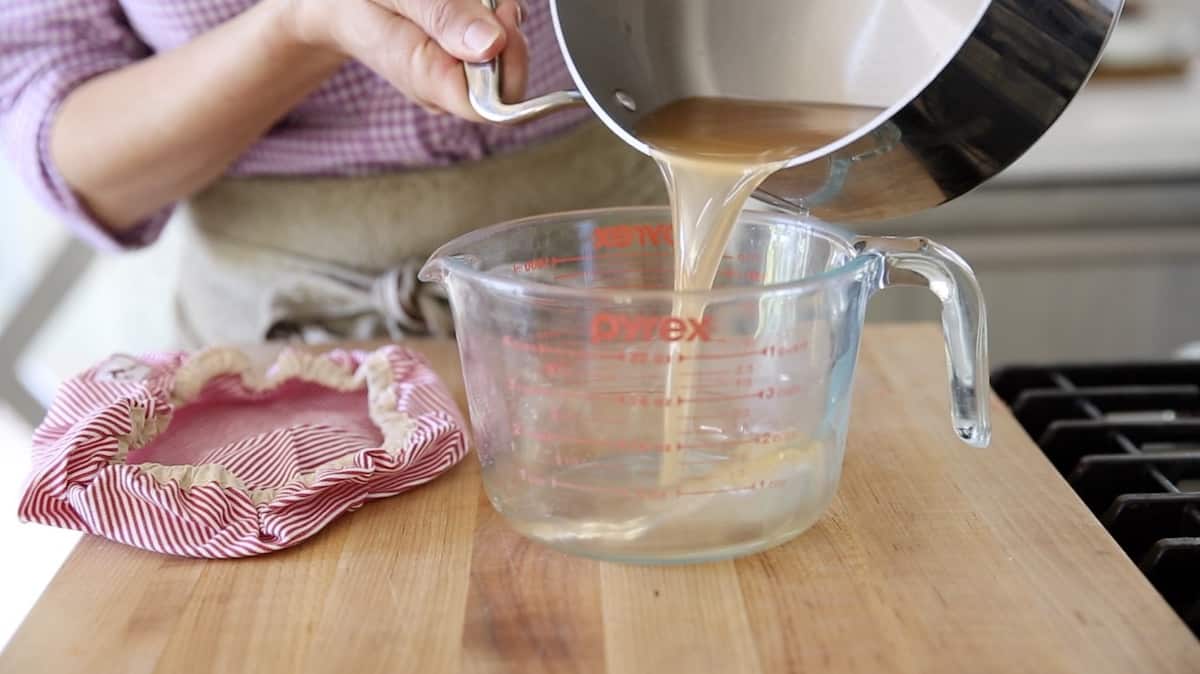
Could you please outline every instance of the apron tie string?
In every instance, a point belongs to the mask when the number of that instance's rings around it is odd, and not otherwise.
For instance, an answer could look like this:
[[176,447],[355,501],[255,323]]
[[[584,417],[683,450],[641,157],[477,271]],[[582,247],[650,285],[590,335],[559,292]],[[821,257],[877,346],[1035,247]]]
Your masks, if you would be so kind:
[[370,292],[373,306],[386,320],[389,327],[398,329],[402,334],[441,337],[453,337],[453,325],[446,294],[442,286],[420,282],[417,276],[423,263],[410,258],[400,265],[389,269],[373,281]]
[[268,340],[295,339],[308,343],[370,339],[382,329],[393,341],[409,337],[453,338],[455,332],[447,295],[439,285],[421,283],[417,277],[424,260],[410,258],[378,275],[373,276],[325,262],[306,260],[307,273],[305,287],[273,293],[269,299],[268,324],[265,336]]

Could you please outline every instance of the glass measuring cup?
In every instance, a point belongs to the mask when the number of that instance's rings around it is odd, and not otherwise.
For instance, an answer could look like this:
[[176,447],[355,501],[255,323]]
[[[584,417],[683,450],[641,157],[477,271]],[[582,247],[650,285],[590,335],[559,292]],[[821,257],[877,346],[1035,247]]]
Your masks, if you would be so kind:
[[477,451],[490,501],[520,533],[565,551],[598,558],[655,563],[695,561],[737,556],[770,547],[798,535],[816,521],[832,499],[839,479],[849,413],[850,390],[867,301],[876,290],[897,285],[927,286],[942,300],[954,429],[965,442],[979,447],[988,444],[986,335],[983,298],[971,270],[955,253],[925,239],[855,238],[833,226],[792,214],[743,212],[712,291],[673,292],[672,226],[668,209],[631,208],[549,215],[498,225],[463,236],[440,249],[421,272],[422,280],[440,282],[448,291],[455,319]]

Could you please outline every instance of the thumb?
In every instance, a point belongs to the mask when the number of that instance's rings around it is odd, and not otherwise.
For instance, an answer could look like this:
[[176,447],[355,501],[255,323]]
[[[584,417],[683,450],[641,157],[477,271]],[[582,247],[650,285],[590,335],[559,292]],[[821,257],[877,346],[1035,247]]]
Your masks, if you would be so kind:
[[494,13],[479,0],[375,0],[388,5],[393,10],[417,24],[447,52],[458,59],[471,62],[481,62],[493,59],[504,49],[506,42],[505,29]]

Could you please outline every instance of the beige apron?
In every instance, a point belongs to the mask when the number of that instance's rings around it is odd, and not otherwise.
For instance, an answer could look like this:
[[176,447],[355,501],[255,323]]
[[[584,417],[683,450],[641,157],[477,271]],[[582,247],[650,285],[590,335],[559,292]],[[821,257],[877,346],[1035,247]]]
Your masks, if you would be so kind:
[[181,343],[187,347],[281,339],[311,342],[451,334],[449,311],[438,289],[417,282],[416,271],[440,244],[479,227],[531,215],[576,209],[667,203],[662,179],[655,164],[595,122],[560,137],[513,153],[452,167],[356,178],[260,178],[223,180],[179,207],[170,225],[183,230],[185,240],[176,301],[176,322]]

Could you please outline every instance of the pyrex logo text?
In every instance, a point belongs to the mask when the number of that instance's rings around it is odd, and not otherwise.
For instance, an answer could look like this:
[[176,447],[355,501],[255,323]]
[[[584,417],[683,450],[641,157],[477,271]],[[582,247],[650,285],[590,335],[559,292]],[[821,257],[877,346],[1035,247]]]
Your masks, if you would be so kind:
[[646,316],[599,313],[592,320],[590,332],[591,343],[599,343],[615,341],[657,341],[676,342],[711,341],[711,319],[680,318],[672,316]]

